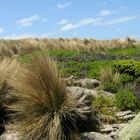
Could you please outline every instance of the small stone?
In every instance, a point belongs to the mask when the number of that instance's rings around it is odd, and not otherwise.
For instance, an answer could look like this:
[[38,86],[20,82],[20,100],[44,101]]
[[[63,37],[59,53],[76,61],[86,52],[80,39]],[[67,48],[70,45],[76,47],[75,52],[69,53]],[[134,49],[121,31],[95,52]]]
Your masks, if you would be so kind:
[[137,115],[134,114],[128,114],[130,115],[126,115],[120,118],[121,119],[127,120],[132,119]]
[[130,110],[126,111],[123,111],[116,113],[117,118],[118,117],[122,117],[129,114],[133,114],[134,113]]
[[115,130],[114,129],[112,126],[113,125],[103,125],[101,130],[99,130],[103,133],[109,133]]
[[112,138],[110,136],[101,134],[99,133],[93,132],[89,132],[91,133],[85,133],[81,134],[81,140],[112,140]]

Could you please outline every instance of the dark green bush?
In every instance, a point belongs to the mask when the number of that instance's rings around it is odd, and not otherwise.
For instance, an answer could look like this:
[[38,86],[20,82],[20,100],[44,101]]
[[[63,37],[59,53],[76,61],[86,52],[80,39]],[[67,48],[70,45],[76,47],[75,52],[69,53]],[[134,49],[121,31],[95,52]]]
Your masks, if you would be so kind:
[[118,90],[120,86],[120,84],[119,83],[107,82],[104,84],[104,90],[109,92],[116,93]]
[[138,103],[136,98],[132,90],[124,88],[124,89],[119,90],[116,95],[115,98],[115,105],[122,110],[128,110],[128,109],[132,110],[136,110],[138,107]]
[[121,83],[125,83],[132,82],[134,79],[134,77],[126,73],[122,73],[120,76],[120,81]]
[[114,64],[114,68],[120,72],[122,75],[122,73],[126,73],[134,77],[139,77],[140,75],[140,62],[139,61],[131,60],[120,60],[115,63]]

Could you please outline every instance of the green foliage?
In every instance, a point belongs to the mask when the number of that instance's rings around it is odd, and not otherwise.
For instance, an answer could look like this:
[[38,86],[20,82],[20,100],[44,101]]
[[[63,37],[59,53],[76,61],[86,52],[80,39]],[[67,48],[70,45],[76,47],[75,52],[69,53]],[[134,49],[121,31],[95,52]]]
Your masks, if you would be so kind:
[[119,90],[120,86],[120,83],[116,83],[109,81],[111,82],[108,82],[104,83],[104,90],[110,92],[115,93]]
[[88,63],[84,63],[80,62],[82,63],[75,61],[70,61],[66,63],[64,62],[60,62],[59,64],[62,68],[63,73],[66,77],[67,76],[73,75],[77,77],[82,77],[87,76],[88,67]]
[[[95,99],[93,102],[93,107],[96,112],[100,114],[109,115],[114,116],[115,114],[114,101],[115,100],[111,97],[106,96],[100,95],[96,98]],[[108,109],[111,108],[112,108],[112,109]],[[113,109],[114,108],[114,111]]]
[[114,64],[115,69],[116,69],[121,73],[126,73],[134,77],[139,77],[140,75],[140,62],[139,61],[131,60],[120,60],[115,63]]
[[80,77],[84,77],[95,78],[99,79],[100,75],[101,68],[102,69],[104,69],[104,67],[109,66],[112,64],[112,61],[100,61],[86,62],[86,63],[84,62],[70,61],[66,63],[64,62],[63,62],[58,63],[62,66],[64,74],[64,75],[68,76],[66,75],[72,75]]
[[140,54],[140,47],[131,47],[127,48],[121,48],[109,49],[107,50],[107,54],[113,55],[126,56],[135,56]]
[[138,107],[137,99],[136,98],[132,90],[128,89],[124,89],[126,88],[119,90],[116,95],[115,98],[115,105],[122,110],[128,110],[128,109],[132,110],[136,110]]
[[101,69],[104,69],[106,67],[111,67],[112,66],[112,62],[114,61],[99,60],[96,61],[88,63],[89,67],[89,71],[87,72],[87,76],[93,78],[93,77],[99,79],[100,77],[100,73]]
[[134,77],[126,73],[122,73],[120,76],[120,79],[121,83],[125,83],[132,82],[134,79]]
[[32,53],[21,56],[18,57],[18,59],[22,62],[29,62],[31,59],[32,58],[36,56],[47,55],[51,56],[52,57],[72,57],[79,56],[81,52],[79,51],[71,51],[58,49],[56,50],[44,50],[32,52]]

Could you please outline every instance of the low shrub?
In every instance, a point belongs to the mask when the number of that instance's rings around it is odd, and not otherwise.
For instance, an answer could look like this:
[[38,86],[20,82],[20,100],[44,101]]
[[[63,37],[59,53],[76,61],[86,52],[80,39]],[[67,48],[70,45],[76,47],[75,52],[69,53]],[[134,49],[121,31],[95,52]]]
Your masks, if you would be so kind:
[[119,110],[130,110],[128,109],[132,110],[136,110],[138,107],[138,103],[136,98],[132,90],[131,89],[123,88],[125,89],[120,89],[115,96],[115,105],[119,108],[121,109]]
[[121,83],[126,84],[124,83],[132,82],[134,79],[134,77],[126,73],[122,73],[120,76],[120,79]]
[[114,99],[110,97],[102,95],[99,95],[93,102],[93,107],[95,111],[99,114],[109,115],[114,116],[114,110],[112,109],[108,109],[110,108],[114,108]]
[[104,83],[104,90],[112,93],[116,93],[119,89],[120,85],[120,83],[119,83],[108,82]]
[[119,74],[125,73],[130,74],[128,75],[132,76],[136,78],[140,76],[140,62],[139,61],[131,60],[120,60],[114,63],[114,65],[115,69],[119,71],[121,73]]

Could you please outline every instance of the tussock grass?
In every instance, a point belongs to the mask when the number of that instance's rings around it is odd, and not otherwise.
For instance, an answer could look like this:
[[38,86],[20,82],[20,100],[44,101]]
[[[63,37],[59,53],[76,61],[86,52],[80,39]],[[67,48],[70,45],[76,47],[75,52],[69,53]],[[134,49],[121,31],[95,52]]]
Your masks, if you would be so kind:
[[103,67],[105,68],[101,70],[100,75],[100,80],[103,86],[103,89],[110,92],[116,93],[120,87],[121,83],[120,77],[120,73],[116,72],[114,72],[112,67]]
[[91,107],[84,106],[83,98],[77,102],[75,98],[69,94],[67,94],[65,86],[60,79],[61,77],[58,71],[55,63],[45,56],[37,57],[37,56],[32,59],[30,63],[23,66],[23,68],[19,70],[17,75],[10,80],[10,84],[16,89],[10,93],[11,97],[17,99],[17,101],[9,105],[9,109],[15,112],[14,115],[12,113],[13,121],[14,125],[13,126],[14,130],[19,132],[21,136],[27,139],[32,140],[41,140],[45,139],[50,140],[71,140],[71,134],[77,134],[78,130],[76,124],[76,120],[83,119],[84,120],[87,113],[91,113]]
[[1,73],[0,78],[0,133],[4,133],[2,132],[6,129],[5,128],[4,124],[7,123],[8,115],[7,109],[5,105],[8,102],[10,102],[9,97],[8,99],[9,93],[12,89],[12,88],[9,84],[9,79],[15,76],[18,70],[20,65],[19,64],[16,60],[13,60],[9,58],[4,58],[0,63],[0,75]]
[[52,50],[56,50],[60,49],[65,50],[84,51],[94,51],[98,52],[105,51],[108,49],[113,48],[123,48],[136,47],[140,45],[140,42],[130,39],[127,38],[123,40],[116,39],[112,40],[104,40],[86,39],[80,39],[76,38],[70,39],[65,39],[61,38],[55,39],[43,39],[25,38],[27,39],[13,40],[0,40],[0,56],[6,56],[21,55],[28,54],[34,51],[46,50],[47,49]]
[[100,79],[103,84],[107,82],[119,83],[120,81],[120,74],[116,72],[113,72],[113,71],[112,67],[104,67],[104,69],[102,69],[100,75]]

